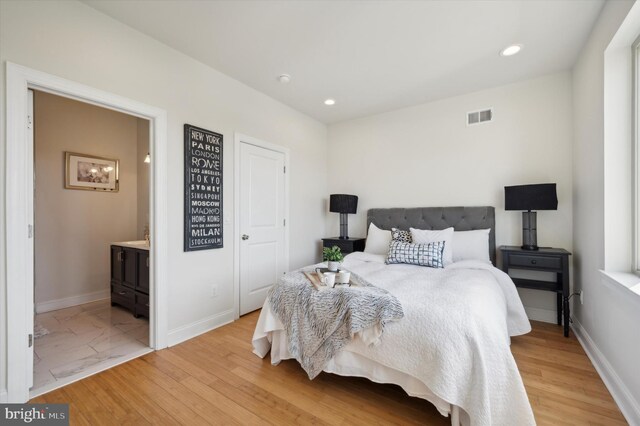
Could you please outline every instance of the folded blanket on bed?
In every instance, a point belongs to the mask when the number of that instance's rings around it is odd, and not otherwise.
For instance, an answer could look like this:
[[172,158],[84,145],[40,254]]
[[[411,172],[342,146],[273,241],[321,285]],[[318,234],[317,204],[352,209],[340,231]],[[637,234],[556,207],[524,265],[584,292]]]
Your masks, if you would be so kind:
[[369,343],[377,344],[387,322],[401,319],[404,315],[400,302],[388,292],[372,285],[353,273],[352,280],[357,282],[358,286],[334,288],[328,291],[317,291],[304,275],[304,270],[299,270],[287,274],[270,290],[269,297],[271,308],[283,324],[288,336],[288,350],[298,361],[311,379],[315,378],[339,350],[346,346],[356,334],[368,329],[374,330],[374,336]]

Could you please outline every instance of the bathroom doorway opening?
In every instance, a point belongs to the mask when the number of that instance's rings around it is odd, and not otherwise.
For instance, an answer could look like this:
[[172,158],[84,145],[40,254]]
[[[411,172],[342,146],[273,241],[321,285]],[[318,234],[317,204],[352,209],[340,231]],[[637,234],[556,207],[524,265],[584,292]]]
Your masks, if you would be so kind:
[[29,90],[34,160],[34,296],[33,383],[29,396],[36,396],[150,351],[149,333],[150,293],[151,286],[149,268],[154,253],[150,245],[150,120],[38,90]]

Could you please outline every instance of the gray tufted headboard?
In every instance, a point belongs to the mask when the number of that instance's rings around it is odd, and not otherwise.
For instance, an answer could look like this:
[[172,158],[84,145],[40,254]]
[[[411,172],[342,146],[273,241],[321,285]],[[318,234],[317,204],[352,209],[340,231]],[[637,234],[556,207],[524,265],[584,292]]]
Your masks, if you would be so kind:
[[491,229],[489,237],[489,254],[491,261],[495,265],[496,258],[495,235],[495,208],[490,206],[480,207],[435,207],[413,208],[389,208],[369,209],[367,215],[367,230],[371,222],[381,229],[389,230],[393,227],[406,230],[411,227],[419,229],[444,229],[452,226],[457,231],[463,231],[479,229]]

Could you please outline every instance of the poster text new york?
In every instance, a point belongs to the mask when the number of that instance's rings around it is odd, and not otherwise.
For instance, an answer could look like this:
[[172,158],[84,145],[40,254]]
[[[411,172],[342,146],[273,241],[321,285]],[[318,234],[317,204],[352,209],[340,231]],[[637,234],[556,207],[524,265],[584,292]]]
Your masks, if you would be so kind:
[[190,223],[189,237],[191,247],[206,246],[222,246],[221,194],[222,174],[221,159],[221,139],[215,135],[205,133],[191,128],[190,134],[189,191],[189,209]]

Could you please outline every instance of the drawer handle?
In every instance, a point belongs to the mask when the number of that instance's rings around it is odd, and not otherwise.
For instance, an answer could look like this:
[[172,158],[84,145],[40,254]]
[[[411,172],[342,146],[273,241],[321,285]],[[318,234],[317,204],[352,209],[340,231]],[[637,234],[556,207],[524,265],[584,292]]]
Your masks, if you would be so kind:
[[145,306],[148,307],[149,307],[149,303],[146,303]]
[[122,291],[117,294],[121,295],[126,295],[127,292],[126,291]]
[[536,260],[531,260],[531,264],[535,264],[533,265],[537,264],[537,261]]

